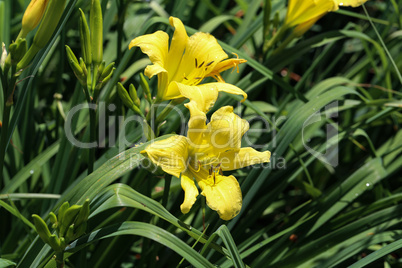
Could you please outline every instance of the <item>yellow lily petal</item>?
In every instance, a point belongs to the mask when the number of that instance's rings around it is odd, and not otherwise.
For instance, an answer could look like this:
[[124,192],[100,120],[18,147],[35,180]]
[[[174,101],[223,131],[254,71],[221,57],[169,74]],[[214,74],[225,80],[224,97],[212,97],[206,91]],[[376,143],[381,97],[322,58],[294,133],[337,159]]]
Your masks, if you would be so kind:
[[270,162],[270,158],[271,154],[269,151],[261,152],[257,151],[250,147],[246,147],[236,151],[228,151],[221,153],[218,160],[220,167],[223,171],[227,171],[234,170],[248,166],[263,163]]
[[167,64],[167,68],[169,75],[169,79],[171,80],[176,72],[179,65],[183,56],[188,40],[189,39],[184,26],[180,19],[173,17],[169,18],[170,25],[174,27],[175,31],[170,45],[167,61],[168,65]]
[[202,190],[201,194],[206,197],[207,205],[213,210],[217,211],[221,219],[225,220],[229,220],[235,217],[240,212],[242,204],[242,195],[239,183],[234,176],[224,176],[216,174],[212,174],[206,179],[197,182]]
[[228,83],[217,82],[215,83],[209,83],[209,85],[215,85],[218,89],[219,92],[225,92],[231,94],[237,95],[241,95],[243,96],[243,100],[240,101],[243,102],[247,99],[247,93],[246,93],[241,89],[238,87]]
[[237,72],[238,70],[238,66],[239,64],[247,62],[247,60],[237,58],[235,59],[227,59],[222,61],[218,63],[210,73],[205,76],[210,77],[216,77],[216,76],[220,77],[220,73],[226,70],[233,68],[237,68]]
[[169,83],[168,78],[168,74],[166,70],[158,64],[153,64],[155,65],[148,65],[145,69],[144,73],[147,77],[152,78],[154,75],[158,75],[158,89],[157,96],[158,100],[167,100],[172,99],[166,96],[168,92],[167,88],[168,88]]
[[153,64],[155,65],[148,65],[145,69],[144,73],[147,77],[151,78],[155,75],[157,75],[161,73],[166,73],[167,71],[162,67],[158,64]]
[[316,17],[312,19],[298,25],[293,31],[294,35],[298,37],[302,36],[305,32],[306,32],[321,18],[326,14],[322,14],[322,15]]
[[[129,45],[129,50],[134,46],[140,47],[141,51],[149,56],[149,58],[154,65],[158,65],[163,68],[164,68],[168,51],[168,45],[169,37],[165,32],[161,31],[154,32],[156,33],[141,36],[136,38],[131,41]],[[155,72],[149,72],[148,75],[155,75]],[[150,78],[153,76],[147,76]]]
[[207,127],[209,131],[210,135],[210,144],[214,147],[216,155],[224,151],[231,149],[239,149],[241,145],[241,139],[245,132],[249,129],[249,125],[247,120],[242,119],[237,115],[233,113],[233,106],[226,106],[219,109],[211,116],[211,120]]
[[190,111],[189,129],[187,135],[189,139],[189,153],[193,165],[197,167],[199,163],[203,166],[208,166],[212,164],[216,164],[221,153],[232,150],[237,152],[240,148],[242,135],[249,129],[249,123],[233,113],[233,107],[229,106],[223,107],[218,110],[211,116],[211,120],[209,124],[205,126],[206,120],[205,113],[201,112],[195,100],[185,105]]
[[166,139],[155,142],[147,146],[145,150],[141,151],[141,154],[145,154],[154,164],[162,168],[165,172],[170,174],[176,177],[179,177],[181,173],[185,171],[187,166],[188,152],[188,142],[186,137],[178,135],[175,135]]
[[239,88],[231,84],[218,82],[205,84],[194,86],[187,85],[182,83],[174,82],[170,82],[167,96],[172,99],[182,97],[188,98],[190,101],[194,101],[202,112],[208,112],[212,108],[218,97],[218,92],[222,91],[230,94],[241,95],[243,96],[243,101],[247,98],[247,94]]
[[365,3],[366,2],[368,1],[366,0],[335,0],[339,6],[346,6],[357,7]]
[[196,86],[191,86],[180,83],[175,82],[171,82],[169,86],[169,90],[178,90],[181,95],[196,103],[198,107],[202,112],[206,112],[210,110],[213,106],[218,96],[218,89],[214,83],[205,84]]
[[288,27],[292,27],[297,25],[308,21],[312,19],[332,11],[336,11],[338,8],[336,1],[332,0],[289,0],[287,14],[285,19],[285,23]]
[[212,146],[211,145],[206,137],[207,133],[207,129],[206,122],[207,119],[205,113],[201,111],[195,101],[191,101],[184,106],[189,109],[190,113],[190,118],[188,123],[188,127],[187,134],[189,145],[189,155],[191,156],[190,165],[197,166],[198,169],[198,161],[202,161],[202,159],[210,156]]
[[197,32],[189,38],[181,63],[175,75],[173,76],[172,81],[176,81],[190,85],[195,85],[201,82],[202,78],[212,70],[214,69],[217,63],[228,57],[216,40],[213,36],[207,33]]
[[192,174],[187,172],[183,172],[181,176],[181,186],[185,193],[184,201],[183,202],[180,207],[183,214],[184,214],[188,213],[195,202],[197,197],[199,193],[197,188],[192,177]]

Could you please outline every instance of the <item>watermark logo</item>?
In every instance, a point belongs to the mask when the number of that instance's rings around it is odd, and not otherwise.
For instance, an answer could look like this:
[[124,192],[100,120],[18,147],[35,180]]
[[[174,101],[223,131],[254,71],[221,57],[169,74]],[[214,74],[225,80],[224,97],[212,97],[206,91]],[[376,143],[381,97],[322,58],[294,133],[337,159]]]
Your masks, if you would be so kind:
[[[189,145],[200,151],[208,151],[208,147],[220,149],[239,147],[242,137],[243,147],[251,147],[257,150],[263,151],[267,149],[267,144],[263,142],[259,144],[257,142],[259,137],[266,137],[270,142],[270,148],[274,149],[277,145],[277,132],[288,121],[286,116],[273,117],[255,115],[247,121],[238,119],[232,115],[220,117],[220,121],[212,122],[218,126],[209,126],[205,116],[188,118],[177,106],[166,104],[159,104],[150,111],[150,118],[157,119],[158,115],[166,109],[170,110],[170,120],[175,122],[174,129],[178,135],[189,137]],[[116,116],[116,105],[103,102],[97,104],[79,104],[72,108],[67,115],[64,127],[67,139],[75,146],[83,149],[98,148],[117,148],[119,152],[124,152],[127,147],[132,147],[136,144],[147,142],[147,131],[149,127],[143,118],[137,115],[123,116]],[[301,131],[302,144],[309,153],[324,163],[333,167],[339,166],[338,147],[338,129],[336,121],[338,114],[338,102],[332,102],[319,111],[313,112],[303,123]],[[98,110],[98,141],[81,141],[74,132],[73,122],[82,117],[88,116],[89,109]],[[306,134],[311,127],[319,129],[324,132],[325,142],[319,150],[306,136],[310,137],[312,133]],[[286,162],[284,158],[274,152],[271,156],[271,162],[259,165],[264,168],[281,169],[286,169]],[[208,137],[208,142],[201,142],[191,138],[201,136]],[[165,145],[166,149],[175,146],[175,140]],[[193,125],[189,130],[189,124]],[[154,130],[156,126],[151,126]],[[134,130],[136,134],[132,135]],[[249,129],[250,125],[254,126]]]

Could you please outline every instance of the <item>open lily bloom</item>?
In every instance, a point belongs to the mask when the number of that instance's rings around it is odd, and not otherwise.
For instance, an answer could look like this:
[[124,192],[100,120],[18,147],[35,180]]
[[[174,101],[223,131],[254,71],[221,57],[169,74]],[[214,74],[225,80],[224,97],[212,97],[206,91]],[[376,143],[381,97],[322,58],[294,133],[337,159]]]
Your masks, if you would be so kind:
[[[133,46],[140,47],[143,53],[147,54],[153,64],[146,67],[144,74],[150,78],[157,74],[158,78],[158,88],[157,99],[161,101],[182,98],[187,98],[195,101],[200,109],[205,112],[212,107],[218,96],[219,91],[227,92],[232,94],[243,95],[244,99],[247,99],[247,94],[239,88],[233,85],[224,82],[220,73],[231,68],[236,68],[241,63],[247,62],[245,60],[236,58],[234,59],[227,59],[229,55],[226,54],[213,36],[207,33],[198,32],[189,38],[183,24],[179,18],[170,17],[169,21],[172,26],[176,28],[169,48],[169,36],[164,31],[158,31],[152,34],[144,35],[136,38],[131,41],[129,45],[130,50]],[[219,82],[200,84],[205,77],[213,77]]]
[[310,27],[319,19],[327,13],[338,10],[340,6],[347,6],[356,7],[363,4],[368,0],[289,0],[287,14],[285,20],[285,25],[291,27],[299,25],[300,31],[307,28],[304,32]]
[[240,211],[242,203],[242,196],[239,184],[234,176],[224,176],[221,171],[229,171],[252,165],[270,161],[270,151],[259,152],[249,147],[241,148],[241,138],[249,128],[249,123],[233,113],[233,107],[229,106],[222,107],[211,116],[210,122],[206,125],[206,116],[194,101],[190,101],[186,106],[190,111],[191,116],[188,125],[187,137],[178,135],[151,144],[142,152],[155,164],[171,175],[181,178],[181,185],[186,194],[181,207],[182,213],[188,213],[196,200],[199,193],[194,178],[206,199],[207,204],[211,209],[216,210],[223,220],[229,220],[236,216]]

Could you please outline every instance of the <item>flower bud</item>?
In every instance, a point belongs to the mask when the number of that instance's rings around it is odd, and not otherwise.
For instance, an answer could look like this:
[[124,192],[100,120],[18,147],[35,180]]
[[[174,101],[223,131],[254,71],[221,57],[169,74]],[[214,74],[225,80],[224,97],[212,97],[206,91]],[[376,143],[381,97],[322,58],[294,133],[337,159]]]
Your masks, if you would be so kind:
[[52,228],[55,229],[57,228],[58,223],[56,215],[52,212],[50,212],[49,215],[50,221],[52,224]]
[[138,97],[136,89],[133,84],[130,84],[129,89],[129,93],[131,97],[131,98],[136,106],[139,107],[141,103],[139,98]]
[[53,34],[54,31],[57,26],[60,19],[63,13],[66,1],[67,0],[50,0],[50,1],[38,30],[35,35],[31,46],[28,51],[20,62],[18,63],[17,68],[19,70],[24,68],[29,65],[33,58],[38,52],[42,48],[47,44]]
[[6,62],[6,64],[16,65],[24,56],[26,52],[27,48],[27,46],[26,39],[19,38],[16,42],[12,43],[9,47],[9,56],[11,57],[7,57]]
[[111,78],[115,69],[114,66],[109,72],[109,74],[105,77],[101,76],[99,81],[98,82],[98,83],[95,88],[96,90],[100,90]]
[[64,220],[64,216],[66,211],[69,207],[69,203],[68,202],[64,202],[60,207],[58,213],[58,221],[61,222]]
[[[103,69],[101,75],[99,77],[99,82],[103,82],[105,79],[106,78],[111,76],[111,74],[113,74],[114,69],[114,65],[115,63],[113,62],[111,63]],[[101,71],[101,69],[98,70]]]
[[[101,61],[103,62],[99,65],[98,70],[98,74],[96,79],[98,80],[96,81],[100,81],[100,78],[103,73],[103,72],[105,68],[105,61]],[[114,66],[114,63],[113,64]]]
[[56,28],[63,13],[66,1],[67,0],[50,0],[49,5],[47,9],[41,24],[40,24],[39,28],[34,37],[33,44],[42,49],[48,42],[53,34],[53,33]]
[[0,66],[4,71],[4,67],[7,56],[7,51],[4,43],[2,43],[2,52],[0,58]]
[[35,214],[32,215],[35,227],[37,232],[40,237],[45,243],[49,244],[49,239],[51,235],[51,234],[46,223],[45,223],[41,217]]
[[149,85],[145,77],[141,72],[140,75],[140,84],[142,88],[143,92],[145,96],[145,97],[149,103],[152,103],[152,97],[150,91]]
[[81,85],[85,85],[86,81],[86,77],[83,70],[80,65],[77,59],[72,51],[69,46],[66,45],[66,48],[67,56],[69,64],[73,71],[75,75],[81,84]]
[[22,19],[22,28],[19,37],[24,38],[26,37],[28,33],[37,27],[44,14],[49,0],[31,0],[31,1],[26,10]]
[[78,227],[82,224],[88,220],[89,214],[90,213],[89,202],[90,202],[89,199],[86,199],[79,213],[75,222],[75,226]]
[[53,234],[49,237],[49,241],[48,243],[54,251],[59,252],[57,251],[61,251],[63,250],[60,239],[54,234]]
[[[81,67],[83,71],[85,76],[88,76],[88,71],[85,63],[83,59],[80,57],[80,67]],[[86,85],[86,82],[85,83]]]
[[101,63],[103,59],[103,25],[101,5],[99,0],[91,0],[90,19],[90,33],[91,43],[92,61],[97,65]]
[[74,239],[74,226],[76,225],[72,224],[71,224],[67,230],[65,237],[64,237],[67,243],[68,243]]
[[[117,86],[117,91],[119,96],[125,105],[136,113],[143,117],[144,117],[143,113],[141,111],[138,106],[135,105],[131,97],[128,93],[127,91],[121,83],[118,83]],[[131,84],[130,87],[131,89]]]
[[63,236],[64,237],[66,232],[70,226],[72,224],[73,224],[82,206],[78,205],[74,205],[70,207],[66,210],[66,211],[63,218],[63,221],[60,221],[60,223],[59,236]]
[[90,33],[89,30],[86,18],[84,13],[80,8],[80,24],[79,22],[80,27],[80,37],[82,56],[87,66],[90,66],[92,62],[91,45]]

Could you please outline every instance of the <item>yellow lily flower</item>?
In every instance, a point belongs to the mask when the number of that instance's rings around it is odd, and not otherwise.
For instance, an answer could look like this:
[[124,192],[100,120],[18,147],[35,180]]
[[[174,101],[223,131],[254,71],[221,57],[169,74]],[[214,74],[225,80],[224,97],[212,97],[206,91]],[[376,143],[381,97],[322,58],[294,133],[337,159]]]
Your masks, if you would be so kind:
[[[217,98],[219,90],[233,94],[243,95],[244,99],[247,99],[247,94],[239,88],[233,85],[224,82],[220,74],[221,72],[231,68],[236,68],[240,64],[246,62],[246,60],[240,59],[227,59],[228,55],[226,54],[213,36],[207,33],[198,32],[189,38],[183,24],[180,19],[174,17],[170,17],[169,22],[175,29],[169,48],[169,38],[168,34],[162,31],[158,31],[152,34],[144,35],[136,38],[131,41],[129,45],[129,50],[134,46],[140,47],[143,53],[148,55],[153,65],[148,65],[145,70],[145,75],[150,78],[157,74],[158,78],[158,87],[157,100],[160,101],[183,98],[194,100],[202,111],[206,112],[212,107]],[[199,85],[205,77],[214,77],[218,82]]]
[[249,128],[249,123],[233,113],[233,107],[229,106],[222,107],[211,116],[210,122],[206,124],[206,115],[198,107],[196,101],[191,101],[185,105],[190,111],[191,116],[188,125],[187,137],[176,135],[164,140],[156,142],[150,145],[141,153],[145,155],[155,164],[167,173],[177,177],[181,177],[181,185],[186,194],[181,207],[182,213],[188,213],[195,202],[199,193],[193,177],[201,190],[201,194],[206,197],[207,204],[211,209],[216,210],[223,220],[229,220],[236,216],[240,211],[242,203],[242,196],[239,184],[234,176],[224,176],[221,171],[229,171],[256,164],[270,161],[270,151],[259,152],[249,147],[241,148],[241,138]]
[[356,7],[363,4],[368,0],[289,0],[287,14],[285,20],[285,25],[288,27],[292,27],[297,25],[301,26],[299,30],[304,29],[309,25],[310,27],[320,18],[327,13],[338,10],[340,6],[347,6]]

